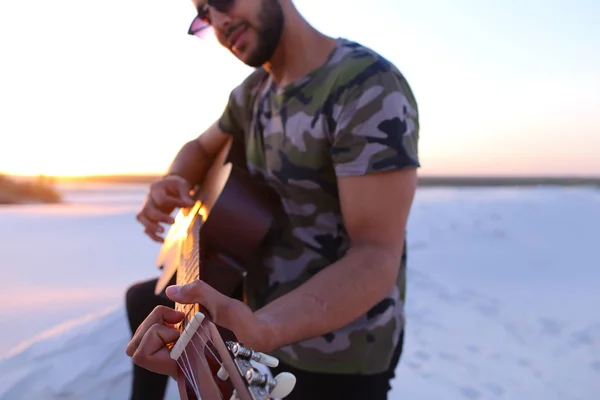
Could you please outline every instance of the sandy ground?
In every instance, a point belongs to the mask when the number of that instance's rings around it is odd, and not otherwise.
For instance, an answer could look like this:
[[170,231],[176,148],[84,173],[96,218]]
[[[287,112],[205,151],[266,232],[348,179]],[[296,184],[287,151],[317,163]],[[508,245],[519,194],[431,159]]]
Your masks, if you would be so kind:
[[[439,399],[592,400],[600,398],[600,317],[593,305],[600,304],[598,246],[600,227],[600,191],[589,188],[542,187],[538,188],[419,189],[409,227],[408,325],[405,350],[390,399]],[[157,275],[154,263],[159,247],[144,236],[133,217],[143,195],[143,186],[98,185],[83,187],[74,186],[67,189],[68,205],[22,206],[0,208],[1,267],[0,305],[0,399],[127,399],[131,366],[123,350],[129,336],[122,307],[124,289],[134,281]],[[170,398],[177,398],[171,385]]]

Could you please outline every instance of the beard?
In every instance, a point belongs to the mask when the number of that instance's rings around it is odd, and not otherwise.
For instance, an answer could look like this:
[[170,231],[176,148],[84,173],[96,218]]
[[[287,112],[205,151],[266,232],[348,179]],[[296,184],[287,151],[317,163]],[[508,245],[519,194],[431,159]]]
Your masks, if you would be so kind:
[[273,55],[280,41],[284,24],[284,16],[282,8],[278,0],[262,0],[260,8],[257,18],[258,20],[257,24],[254,28],[257,34],[257,38],[255,46],[243,62],[247,65],[255,68],[259,67],[269,61]]

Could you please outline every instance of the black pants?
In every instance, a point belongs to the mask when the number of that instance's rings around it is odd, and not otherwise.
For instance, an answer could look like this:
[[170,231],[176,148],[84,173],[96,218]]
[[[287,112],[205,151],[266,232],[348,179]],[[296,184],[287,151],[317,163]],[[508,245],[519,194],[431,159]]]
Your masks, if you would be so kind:
[[322,374],[303,371],[282,363],[276,368],[271,369],[274,376],[283,371],[293,373],[298,381],[292,393],[284,399],[286,400],[387,400],[388,393],[391,388],[390,382],[395,376],[395,370],[401,357],[403,345],[403,331],[399,343],[394,352],[391,363],[387,371],[375,375],[333,374]]
[[[163,297],[153,294],[158,279],[154,279],[148,281],[137,283],[129,287],[126,293],[126,310],[132,336],[137,329],[152,310],[159,305],[164,305],[169,307],[173,307],[174,303]],[[157,374],[133,364],[133,375],[130,400],[163,400],[164,398],[169,377],[165,375]]]
[[[404,335],[402,334],[399,344],[395,350],[389,369],[382,373],[374,375],[345,375],[312,373],[296,369],[282,363],[271,371],[274,376],[284,371],[293,373],[297,379],[297,383],[292,393],[284,400],[387,400],[387,394],[391,388],[390,382],[393,378],[402,353]],[[173,303],[162,297],[154,295],[154,290],[157,280],[153,280],[137,283],[129,288],[126,295],[126,305],[128,318],[132,334],[152,310],[159,305],[173,307]],[[168,380],[167,376],[156,374],[146,370],[134,364],[131,400],[163,400]]]

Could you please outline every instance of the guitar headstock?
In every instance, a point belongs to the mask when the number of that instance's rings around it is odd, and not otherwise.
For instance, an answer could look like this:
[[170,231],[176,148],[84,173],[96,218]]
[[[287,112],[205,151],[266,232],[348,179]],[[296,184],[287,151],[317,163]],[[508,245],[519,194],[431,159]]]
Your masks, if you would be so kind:
[[180,397],[184,400],[260,400],[283,399],[293,390],[296,382],[295,375],[288,373],[282,373],[273,378],[256,368],[256,363],[269,367],[276,367],[279,363],[277,359],[271,356],[254,351],[234,341],[224,341],[215,325],[205,317],[203,313],[196,311],[187,322],[181,332],[180,337],[170,350],[171,358],[177,361],[180,373],[178,381]]
[[296,379],[294,375],[290,373],[283,372],[272,378],[266,373],[261,372],[251,363],[253,361],[268,367],[277,367],[279,362],[276,358],[259,352],[256,352],[236,342],[228,341],[226,344],[237,370],[244,379],[253,400],[264,399],[282,399],[291,393],[296,383]]

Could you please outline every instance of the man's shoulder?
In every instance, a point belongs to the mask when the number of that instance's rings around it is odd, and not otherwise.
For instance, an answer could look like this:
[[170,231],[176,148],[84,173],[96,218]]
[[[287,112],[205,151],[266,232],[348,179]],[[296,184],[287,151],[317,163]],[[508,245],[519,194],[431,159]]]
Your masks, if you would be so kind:
[[341,92],[357,87],[366,88],[371,85],[386,79],[399,79],[405,81],[404,77],[397,66],[378,52],[360,43],[346,39],[340,39],[340,44],[338,50],[331,59],[330,64],[329,78],[332,82],[334,91]]
[[269,75],[267,71],[263,67],[259,67],[253,71],[239,84],[232,90],[232,96],[235,101],[240,105],[247,104],[249,100],[257,94],[264,83],[268,79]]

